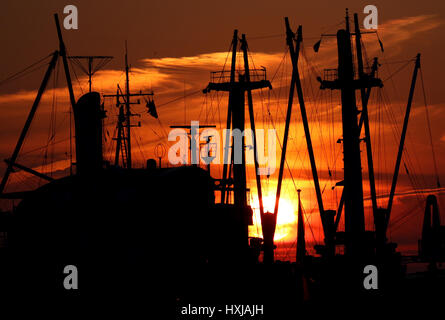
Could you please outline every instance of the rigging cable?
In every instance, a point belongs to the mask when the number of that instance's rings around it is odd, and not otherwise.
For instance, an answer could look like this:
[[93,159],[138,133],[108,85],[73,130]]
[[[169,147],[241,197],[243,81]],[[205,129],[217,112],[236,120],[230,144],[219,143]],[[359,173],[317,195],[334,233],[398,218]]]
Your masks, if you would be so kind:
[[80,87],[81,93],[83,96],[83,90],[79,80],[73,64],[72,59],[69,59],[70,64],[77,82],[79,89]]
[[429,113],[426,96],[423,78],[422,69],[421,67],[420,70],[420,75],[422,88],[424,103],[426,114],[427,124],[428,130],[431,149],[434,167],[436,177],[437,181],[437,187],[439,188],[441,187],[439,177],[436,158],[435,153],[432,135],[431,125],[430,120]]
[[[42,62],[53,56],[53,53],[50,54],[39,60],[29,66],[18,72],[12,75],[1,81],[0,82],[0,86],[8,82],[9,81],[16,80],[32,72],[37,70],[46,65],[47,64],[42,64],[42,65],[32,70],[30,70],[32,68]],[[28,71],[29,70],[29,72],[25,72]]]

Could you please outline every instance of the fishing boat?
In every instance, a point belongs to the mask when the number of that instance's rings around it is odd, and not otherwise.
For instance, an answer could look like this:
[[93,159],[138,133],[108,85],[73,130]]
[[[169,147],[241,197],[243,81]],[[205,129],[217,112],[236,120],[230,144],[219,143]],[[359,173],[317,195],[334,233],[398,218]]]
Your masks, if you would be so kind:
[[[339,93],[339,109],[328,102],[325,107],[338,113],[341,131],[336,140],[343,156],[343,178],[333,183],[333,189],[341,194],[333,209],[327,209],[325,188],[320,185],[320,174],[307,107],[307,74],[301,75],[303,40],[302,26],[295,33],[285,17],[285,35],[291,70],[283,137],[279,138],[281,151],[273,210],[268,210],[263,202],[264,176],[260,174],[259,147],[256,134],[254,90],[272,90],[273,82],[267,79],[266,69],[251,67],[247,37],[235,30],[231,42],[231,69],[213,72],[203,94],[226,94],[228,98],[222,173],[219,178],[211,172],[211,150],[207,148],[208,163],[162,167],[153,159],[148,159],[144,167],[134,167],[132,159],[132,129],[135,125],[131,105],[140,103],[134,97],[146,99],[149,115],[158,118],[152,92],[131,93],[128,60],[125,53],[125,91],[118,86],[116,94],[91,92],[92,57],[88,57],[89,92],[75,100],[67,54],[57,16],[55,17],[60,47],[53,53],[43,80],[12,156],[7,161],[7,169],[0,186],[1,198],[21,200],[11,213],[3,214],[0,224],[7,235],[6,244],[2,249],[1,281],[6,284],[12,294],[55,295],[61,298],[108,296],[136,298],[156,305],[159,299],[169,299],[177,305],[172,310],[176,319],[184,309],[189,316],[196,304],[222,309],[229,305],[243,306],[242,310],[269,318],[294,314],[305,308],[345,301],[352,303],[387,303],[393,299],[418,297],[416,291],[426,292],[422,299],[433,298],[433,287],[443,283],[443,275],[437,266],[443,260],[445,239],[435,195],[428,195],[419,255],[403,257],[388,236],[398,177],[404,153],[411,108],[420,65],[420,53],[412,60],[414,69],[389,192],[386,206],[379,198],[376,182],[369,111],[371,92],[380,90],[386,83],[378,77],[380,64],[378,57],[369,60],[365,57],[362,35],[377,32],[361,30],[355,13],[352,29],[347,11],[344,26],[334,34],[323,34],[322,39],[336,38],[338,66],[311,78],[319,83],[319,92]],[[17,159],[51,75],[59,58],[63,63],[75,128],[75,171],[65,177],[54,178],[18,163]],[[284,174],[289,165],[286,159],[296,92],[300,116],[312,185],[303,191],[296,187],[292,194],[298,204],[298,212],[294,260],[277,259],[279,247],[275,241]],[[105,111],[103,101],[106,97],[114,99],[118,112],[113,163],[104,160],[103,151]],[[323,240],[310,247],[305,236],[310,220],[303,209],[301,192],[314,192]],[[4,192],[13,170],[22,170],[48,182],[34,190]],[[78,290],[67,290],[64,284],[66,266],[76,266],[81,278]],[[253,134],[250,146],[243,136],[237,144],[230,131],[246,131],[246,109]],[[407,262],[427,262],[430,270],[410,277],[406,271]],[[249,187],[246,152],[252,150],[255,186]],[[193,125],[170,126],[188,130],[192,142]],[[254,223],[262,229],[253,236],[248,230]],[[376,273],[378,283],[367,279],[369,270]],[[229,318],[226,309],[214,317]],[[369,198],[365,195],[364,184],[369,182]],[[193,141],[199,153],[206,148]],[[364,161],[367,165],[367,182],[362,168]],[[240,161],[233,161],[237,145]],[[318,52],[321,46],[319,41],[313,48]],[[255,209],[251,202],[253,198],[259,205]],[[30,265],[35,266],[32,273],[27,272]],[[215,128],[208,123],[200,128]],[[208,136],[207,147],[213,139]],[[84,56],[70,56],[78,60]]]

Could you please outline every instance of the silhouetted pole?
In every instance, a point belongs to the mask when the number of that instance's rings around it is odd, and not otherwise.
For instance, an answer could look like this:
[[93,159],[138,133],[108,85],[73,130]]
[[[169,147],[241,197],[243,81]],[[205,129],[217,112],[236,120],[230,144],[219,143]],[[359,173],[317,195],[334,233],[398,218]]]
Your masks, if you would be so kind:
[[[72,84],[66,52],[66,48],[64,43],[62,34],[58,17],[58,14],[54,14],[54,17],[58,36],[59,42],[59,54],[62,58],[67,85],[69,93],[70,103],[73,111],[76,103],[73,90]],[[71,122],[70,125],[70,174],[72,174],[72,143]],[[78,151],[77,149],[76,122],[75,125],[75,139],[76,159],[77,163],[77,155]],[[71,121],[71,112],[70,114],[70,123]],[[77,169],[76,172],[77,174]]]
[[[375,183],[375,177],[374,172],[372,150],[370,130],[369,125],[368,110],[367,108],[368,100],[366,96],[366,89],[363,85],[360,89],[361,93],[362,107],[362,111],[361,116],[363,120],[365,131],[365,139],[367,155],[368,172],[369,178],[370,190],[374,220],[376,222],[377,210],[376,190]],[[361,36],[358,19],[358,16],[355,12],[354,18],[356,41],[356,51],[358,68],[359,78],[363,81],[365,76],[363,69],[363,63],[361,43]],[[375,227],[378,228],[378,223]],[[360,127],[359,129],[359,135],[360,133]]]
[[0,194],[2,194],[17,158],[31,124],[36,112],[42,96],[48,83],[49,79],[54,68],[59,55],[59,51],[55,51],[50,62],[38,92],[24,126],[18,140],[15,148],[11,157],[8,161],[8,165],[0,185]]
[[[248,224],[246,219],[251,212],[251,208],[247,204],[247,200],[245,147],[245,139],[244,135],[245,121],[245,92],[268,87],[270,90],[272,87],[270,82],[265,79],[253,81],[246,81],[246,74],[240,75],[238,81],[234,81],[235,71],[232,64],[231,81],[220,81],[214,82],[210,81],[208,85],[202,92],[207,93],[213,91],[224,91],[229,92],[229,109],[231,112],[231,127],[233,131],[238,131],[236,135],[234,134],[232,140],[232,164],[230,167],[233,171],[233,184],[234,206],[240,218],[246,222],[243,234],[247,243],[248,235]],[[225,174],[224,173],[222,181],[223,185],[222,190],[226,188],[227,183]],[[233,61],[236,57],[236,46],[233,51]],[[238,42],[234,37],[234,45]],[[238,36],[236,30],[234,36]],[[230,123],[228,123],[228,128],[230,128]],[[226,194],[222,192],[222,197]]]
[[[226,199],[225,198],[227,187],[227,182],[229,177],[227,177],[227,170],[228,158],[230,146],[230,134],[232,110],[232,101],[233,99],[231,91],[229,91],[229,95],[228,108],[226,128],[227,129],[225,137],[224,153],[223,158],[223,167],[222,182],[223,184],[221,194],[221,202],[224,203]],[[235,82],[236,58],[237,47],[238,43],[238,30],[235,29],[234,31],[232,43],[232,57],[231,62],[230,83],[233,85]],[[233,155],[233,149],[232,152]]]
[[[233,178],[234,200],[235,207],[240,208],[247,208],[247,194],[246,196],[247,189],[246,174],[245,151],[245,139],[244,135],[241,135],[241,147],[238,149],[233,137],[232,152],[234,156],[234,162],[232,163],[233,171]],[[232,130],[238,130],[243,134],[245,127],[245,89],[246,91],[244,76],[240,76],[238,83],[233,87],[230,90],[232,94]],[[235,152],[241,152],[241,159],[239,157]],[[241,160],[241,163],[237,162]]]
[[[259,173],[259,169],[257,145],[255,126],[254,118],[254,114],[251,90],[248,88],[247,90],[249,113],[250,120],[253,137],[253,141],[255,173],[259,205],[261,224],[263,230],[264,250],[264,257],[263,262],[267,264],[273,263],[274,259],[274,244],[273,242],[276,224],[276,218],[270,219],[270,215],[269,213],[265,216],[263,203],[261,183],[261,177]],[[245,74],[245,79],[246,83],[250,83],[250,75],[247,48],[248,48],[245,34],[242,34],[241,47],[243,51]]]
[[358,112],[356,104],[354,81],[354,75],[350,35],[349,31],[339,30],[337,34],[338,50],[339,58],[338,77],[341,88],[342,112],[343,138],[344,164],[344,182],[345,204],[345,231],[347,236],[346,245],[346,253],[356,256],[362,253],[365,227],[364,220],[363,191],[360,146],[360,141],[357,117]]
[[[130,102],[130,97],[138,97],[153,96],[154,92],[146,93],[141,92],[137,93],[133,93],[129,92],[129,68],[127,58],[127,54],[125,54],[126,76],[126,90],[125,95],[118,84],[116,94],[104,94],[103,97],[106,98],[111,97],[116,98],[116,107],[119,108],[119,113],[117,125],[118,132],[117,133],[117,138],[112,140],[116,140],[115,161],[115,165],[117,166],[119,162],[119,155],[121,152],[122,160],[122,167],[131,168],[131,149],[129,136],[131,135],[131,127],[139,127],[140,123],[132,126],[130,118],[136,115],[131,113],[130,106],[132,104],[139,104],[141,101],[134,102]],[[122,104],[120,100],[121,96],[125,100]]]
[[[275,203],[273,215],[277,216],[278,212],[282,181],[286,156],[288,137],[292,111],[293,102],[294,98],[295,84],[298,70],[295,68],[293,68],[292,72],[290,88],[289,92],[288,105],[286,116],[284,133],[280,163],[277,183],[277,187]],[[287,40],[287,44],[289,48],[292,60],[295,56],[296,63],[298,63],[300,42],[302,41],[302,30],[300,25],[298,29],[297,45],[297,49],[295,52],[293,43],[294,35],[289,26],[288,18],[286,16],[285,20],[286,26]]]
[[116,98],[116,107],[119,108],[118,120],[117,125],[117,129],[118,129],[116,141],[115,160],[115,166],[119,166],[119,155],[121,150],[122,144],[122,134],[123,126],[122,124],[125,118],[123,108],[120,104],[119,95],[119,88],[117,89]]
[[293,34],[290,28],[288,19],[286,16],[285,21],[286,27],[287,41],[289,48],[293,69],[295,72],[295,82],[297,93],[305,135],[312,173],[318,206],[321,218],[324,235],[325,239],[325,243],[328,248],[328,252],[331,252],[332,245],[331,236],[331,229],[326,220],[326,216],[323,204],[322,196],[315,159],[308,121],[304,98],[298,68],[298,59],[293,44]]
[[387,230],[389,223],[392,206],[400,167],[401,160],[403,152],[405,139],[409,120],[410,113],[412,101],[414,93],[417,76],[418,70],[420,67],[420,52],[416,57],[415,63],[409,95],[407,105],[401,136],[399,146],[395,168],[391,188],[387,209],[387,213],[385,221],[385,231]]
[[[90,93],[92,90],[92,78],[93,74],[99,70],[98,67],[93,73],[93,64],[94,60],[99,59],[108,60],[106,59],[111,59],[114,57],[110,56],[69,56],[68,58],[72,59],[76,59],[78,60],[83,59],[87,60],[88,67],[87,71],[80,65],[83,71],[88,75],[89,91]],[[100,66],[102,67],[107,63],[104,63]]]
[[299,189],[297,190],[298,194],[298,218],[297,239],[297,247],[296,258],[296,262],[302,264],[306,255],[305,235],[304,222],[302,207],[301,202],[301,190]]
[[[355,79],[354,66],[348,11],[346,9],[346,30],[338,30],[337,35],[338,59],[338,76],[333,80],[323,80],[319,78],[321,89],[337,89],[341,91],[342,120],[344,165],[344,176],[342,197],[335,222],[331,222],[333,226],[330,231],[333,236],[339,221],[342,208],[344,205],[345,217],[345,251],[348,256],[359,259],[370,252],[365,237],[365,226],[363,196],[363,180],[361,164],[360,137],[361,127],[364,123],[369,138],[369,123],[367,118],[366,109],[371,87],[383,87],[382,81],[374,76],[377,65],[376,59],[374,60],[373,71],[368,76],[363,73],[363,62],[361,56],[360,33],[357,20],[356,21],[358,62],[360,79]],[[356,90],[361,90],[364,112],[358,125],[358,111],[356,101]],[[326,219],[331,218],[326,213]]]
[[91,92],[92,88],[92,69],[93,57],[88,57],[88,68],[89,84],[89,92]]
[[[342,192],[339,205],[337,211],[335,219],[335,225],[334,230],[336,231],[338,228],[344,204],[344,190],[343,188]],[[371,68],[370,78],[374,78],[376,72],[378,67],[378,62],[377,58],[374,58],[374,62]],[[362,100],[362,104],[364,105],[368,103],[372,87],[372,86],[366,88],[366,91],[364,100]],[[360,117],[359,124],[359,133],[361,133],[361,130],[363,126],[365,116],[364,118],[363,112]],[[380,213],[378,216],[374,215],[374,222],[376,226],[376,230],[380,228],[377,227],[377,220],[379,219],[380,215]],[[369,119],[367,116],[367,120],[369,124]]]
[[[262,193],[261,182],[261,177],[259,173],[258,152],[254,115],[252,96],[250,88],[248,88],[247,91],[248,103],[249,115],[251,127],[253,138],[253,145],[254,159],[255,173],[257,189],[259,204],[260,216],[263,216],[264,212]],[[246,83],[250,83],[250,74],[248,56],[247,49],[248,47],[245,34],[242,34],[241,45],[243,52],[244,59],[245,79]]]
[[127,148],[127,169],[131,169],[132,165],[131,144],[131,121],[130,98],[129,75],[128,55],[127,54],[127,42],[125,42],[125,63],[126,85],[126,96],[125,103],[126,123],[126,128],[127,134],[126,132]]
[[68,64],[66,52],[66,48],[64,43],[60,26],[58,16],[58,14],[54,14],[54,17],[56,25],[59,42],[60,50],[59,48],[59,53],[62,58],[67,84],[71,105],[73,108],[75,104],[76,103],[73,90],[71,78]]

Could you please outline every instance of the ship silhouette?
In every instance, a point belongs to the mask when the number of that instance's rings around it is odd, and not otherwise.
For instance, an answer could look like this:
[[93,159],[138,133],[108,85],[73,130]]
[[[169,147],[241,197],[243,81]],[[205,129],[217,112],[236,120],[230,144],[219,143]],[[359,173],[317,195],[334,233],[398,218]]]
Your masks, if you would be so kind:
[[[430,271],[412,278],[406,276],[401,255],[386,237],[392,203],[386,208],[379,208],[373,203],[374,231],[365,230],[363,202],[363,182],[360,156],[361,130],[369,137],[369,125],[366,108],[370,89],[384,85],[375,75],[376,61],[370,73],[364,72],[360,44],[353,55],[353,38],[360,42],[360,29],[355,15],[355,30],[351,32],[347,13],[345,29],[337,31],[338,55],[338,69],[320,81],[321,89],[340,90],[342,99],[344,166],[344,180],[336,184],[344,188],[342,199],[346,224],[343,232],[337,230],[342,210],[326,210],[323,206],[307,120],[303,118],[313,177],[324,234],[324,244],[316,247],[318,256],[307,254],[300,200],[298,225],[297,262],[276,261],[274,257],[274,238],[294,91],[296,90],[302,115],[306,113],[298,66],[299,47],[302,40],[301,26],[294,34],[286,17],[287,42],[293,66],[289,103],[279,176],[275,212],[265,212],[262,202],[260,175],[256,174],[263,239],[249,237],[248,226],[253,224],[253,211],[247,200],[245,143],[242,139],[242,163],[224,164],[222,179],[212,177],[209,166],[213,158],[209,153],[207,169],[194,165],[163,168],[150,158],[145,168],[133,168],[131,157],[131,124],[130,96],[147,96],[148,113],[157,119],[158,115],[151,93],[130,94],[126,59],[127,80],[125,93],[118,88],[116,96],[119,112],[116,160],[113,165],[104,161],[102,140],[104,109],[99,92],[88,92],[76,101],[72,89],[65,47],[56,16],[60,47],[54,54],[22,134],[25,136],[58,56],[63,58],[75,123],[76,173],[47,183],[33,191],[4,193],[8,176],[17,165],[16,159],[23,142],[21,137],[11,158],[1,188],[2,197],[22,199],[12,213],[2,214],[0,224],[7,233],[7,245],[1,252],[0,279],[10,297],[55,297],[66,300],[101,297],[120,299],[127,298],[156,307],[167,301],[172,303],[171,314],[165,318],[181,318],[177,310],[189,304],[212,305],[242,304],[264,305],[264,317],[278,318],[299,314],[302,310],[345,303],[363,305],[381,305],[394,306],[395,301],[434,301],[444,296],[434,292],[444,284],[444,276],[435,266],[445,258],[444,245],[445,238],[435,196],[428,197],[418,260],[430,263]],[[232,42],[232,64],[230,73],[214,73],[204,92],[225,91],[229,93],[227,128],[245,130],[246,97],[253,133],[255,129],[251,91],[260,88],[272,88],[263,71],[249,68],[247,56],[247,39],[235,30]],[[363,286],[364,268],[374,264],[379,270],[379,290],[368,290]],[[68,265],[75,265],[79,271],[79,290],[65,290],[63,269]],[[244,67],[240,73],[235,65],[239,40],[244,54]],[[402,134],[391,199],[394,195],[404,140]],[[416,59],[410,97],[411,101],[420,62],[420,54]],[[356,92],[361,93],[361,111],[357,109]],[[345,246],[345,254],[336,254],[336,246]],[[254,138],[255,169],[258,169],[256,142]],[[222,200],[217,204],[217,191]],[[409,117],[410,101],[405,122]],[[358,57],[356,68],[353,56]]]

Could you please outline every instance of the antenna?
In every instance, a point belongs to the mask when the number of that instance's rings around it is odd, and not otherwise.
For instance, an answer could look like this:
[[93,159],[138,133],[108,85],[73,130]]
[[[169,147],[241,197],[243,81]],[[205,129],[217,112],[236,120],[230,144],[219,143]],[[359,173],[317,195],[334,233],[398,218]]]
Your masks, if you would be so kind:
[[[116,94],[103,95],[104,98],[108,97],[112,97],[116,98],[116,105],[119,109],[118,126],[118,136],[115,140],[117,141],[116,148],[115,163],[117,166],[120,152],[122,156],[122,163],[123,167],[130,169],[132,168],[131,143],[131,127],[140,127],[140,123],[134,126],[131,122],[131,117],[141,115],[131,113],[130,105],[135,104],[140,104],[139,99],[135,102],[131,102],[131,97],[137,97],[154,96],[153,92],[144,93],[141,91],[138,93],[130,93],[129,75],[130,69],[128,62],[128,58],[127,41],[125,41],[125,56],[124,60],[125,64],[126,83],[126,89],[124,94],[119,86]],[[120,100],[122,97],[123,101]]]
[[[92,90],[92,77],[95,73],[101,69],[113,59],[113,57],[111,56],[69,56],[68,58],[72,60],[89,78],[89,92],[93,91]],[[87,68],[86,68],[82,65],[81,60],[87,60],[87,64],[88,64]],[[94,60],[99,60],[99,61],[95,67],[93,67]]]

